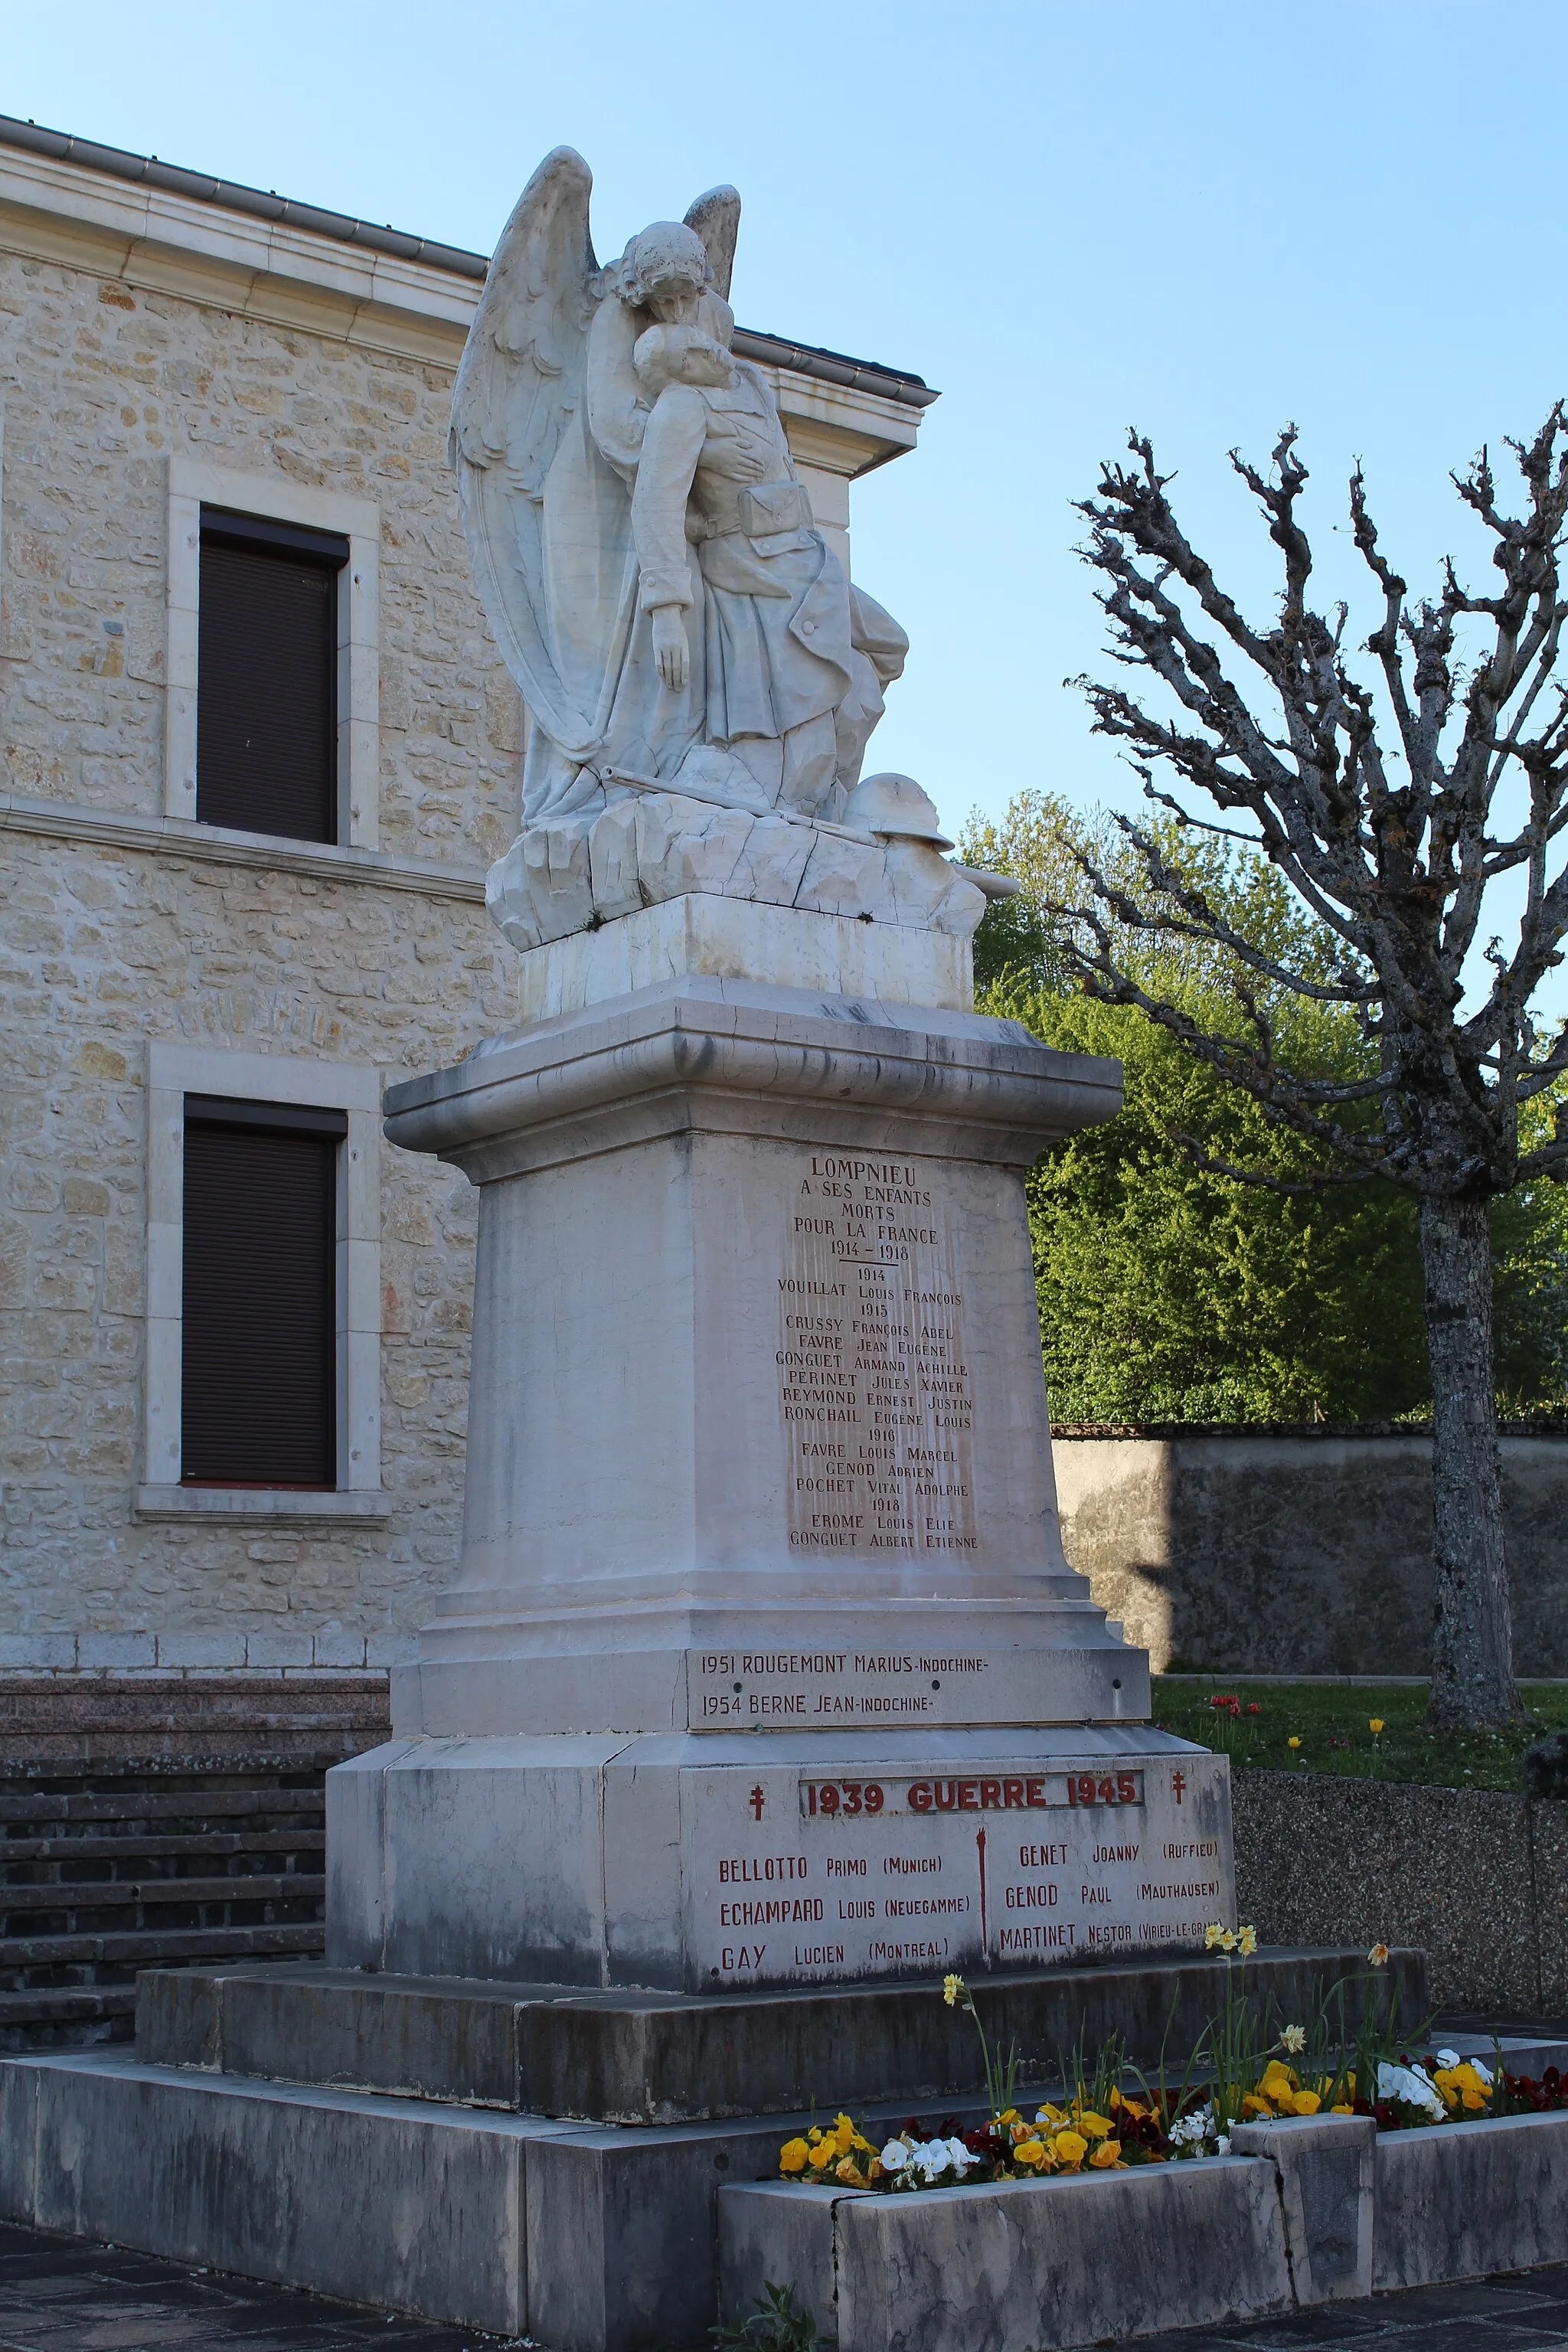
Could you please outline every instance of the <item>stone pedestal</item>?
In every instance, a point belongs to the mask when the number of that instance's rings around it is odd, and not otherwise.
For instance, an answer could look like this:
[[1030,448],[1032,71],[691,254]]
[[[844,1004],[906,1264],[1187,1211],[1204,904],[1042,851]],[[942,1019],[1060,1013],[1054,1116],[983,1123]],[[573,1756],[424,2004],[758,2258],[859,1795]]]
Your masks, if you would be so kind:
[[[329,1952],[335,1965],[709,1990],[1002,1966],[1189,1945],[1233,1906],[1226,1762],[1150,1729],[1146,1654],[1126,1648],[1059,1547],[1023,1175],[1046,1144],[1120,1108],[1117,1065],[1046,1050],[1016,1024],[842,992],[848,971],[899,972],[898,940],[840,919],[729,903],[707,921],[666,911],[630,967],[615,940],[541,949],[523,977],[524,1002],[575,1004],[459,1065],[388,1091],[388,1137],[458,1163],[481,1189],[464,1556],[410,1666],[394,1675],[394,1740],[329,1780]],[[658,983],[586,1002],[658,953],[678,967]],[[736,971],[779,962],[778,925],[793,923],[789,988]]]

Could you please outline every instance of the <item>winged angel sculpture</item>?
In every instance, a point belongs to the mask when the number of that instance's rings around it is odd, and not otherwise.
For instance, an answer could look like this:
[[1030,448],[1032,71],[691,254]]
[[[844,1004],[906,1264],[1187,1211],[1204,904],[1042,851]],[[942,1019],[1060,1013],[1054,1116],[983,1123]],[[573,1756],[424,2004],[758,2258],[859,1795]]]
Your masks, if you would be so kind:
[[572,149],[556,148],[533,173],[500,240],[456,382],[450,446],[480,600],[531,718],[524,762],[521,840],[492,877],[491,908],[521,947],[667,894],[647,885],[607,907],[590,887],[587,835],[599,816],[638,796],[669,794],[790,825],[798,851],[768,869],[794,874],[789,887],[745,887],[738,895],[797,898],[812,845],[798,828],[841,824],[889,684],[900,674],[908,641],[892,618],[854,585],[816,527],[768,385],[759,368],[732,353],[729,291],[741,200],[728,186],[698,199],[682,223],[658,222],[633,237],[617,262],[599,268],[589,229],[590,170]]

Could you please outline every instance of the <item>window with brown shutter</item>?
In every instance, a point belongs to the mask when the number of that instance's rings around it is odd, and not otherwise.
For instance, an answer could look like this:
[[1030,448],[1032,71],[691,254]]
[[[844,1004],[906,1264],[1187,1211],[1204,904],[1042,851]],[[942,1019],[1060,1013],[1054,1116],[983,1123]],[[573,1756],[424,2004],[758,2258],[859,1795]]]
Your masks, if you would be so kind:
[[187,1095],[184,1121],[182,1475],[183,1483],[221,1486],[333,1488],[336,1484],[336,1307],[337,1154],[348,1123],[342,1111]]
[[198,633],[196,813],[202,823],[303,840],[331,842],[337,839],[338,601],[340,575],[349,558],[349,541],[336,534],[202,508]]

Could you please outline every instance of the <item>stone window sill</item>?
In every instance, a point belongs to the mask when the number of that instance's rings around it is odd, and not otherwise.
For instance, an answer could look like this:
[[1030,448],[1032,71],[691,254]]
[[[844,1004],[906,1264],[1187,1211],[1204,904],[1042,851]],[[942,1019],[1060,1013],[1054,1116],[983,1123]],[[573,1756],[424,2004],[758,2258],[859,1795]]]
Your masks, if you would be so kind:
[[384,1526],[390,1517],[390,1499],[383,1490],[305,1491],[284,1489],[224,1489],[195,1486],[143,1485],[135,1489],[133,1511],[137,1521],[199,1521],[258,1525],[308,1521],[369,1526]]

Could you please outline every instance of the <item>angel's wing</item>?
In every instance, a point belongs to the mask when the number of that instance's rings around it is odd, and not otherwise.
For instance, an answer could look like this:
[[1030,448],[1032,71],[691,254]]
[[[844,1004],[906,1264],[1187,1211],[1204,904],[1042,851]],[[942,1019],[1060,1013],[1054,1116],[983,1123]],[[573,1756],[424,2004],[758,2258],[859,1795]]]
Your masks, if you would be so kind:
[[708,191],[692,204],[685,216],[685,225],[694,230],[703,242],[712,269],[715,290],[728,303],[742,205],[737,189],[726,184]]
[[467,341],[454,391],[449,445],[476,585],[501,652],[534,718],[564,750],[590,746],[596,731],[582,700],[560,677],[548,614],[541,521],[546,483],[563,435],[581,413],[587,332],[597,300],[598,270],[588,226],[592,173],[574,150],[554,149],[534,172],[501,235]]

